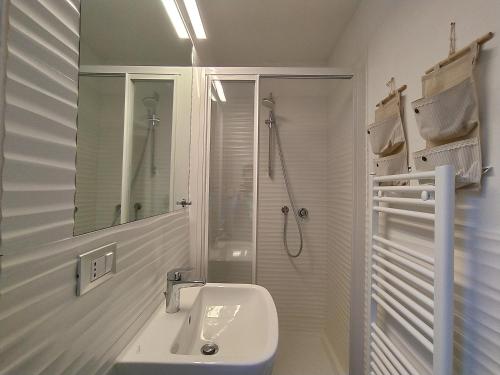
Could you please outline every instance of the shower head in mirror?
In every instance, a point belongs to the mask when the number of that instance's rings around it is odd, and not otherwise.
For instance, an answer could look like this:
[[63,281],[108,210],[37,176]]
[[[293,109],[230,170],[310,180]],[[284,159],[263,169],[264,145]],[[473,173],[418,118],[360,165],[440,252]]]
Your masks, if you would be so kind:
[[160,95],[156,92],[154,92],[152,96],[147,96],[142,99],[143,103],[147,110],[149,116],[156,114],[156,108],[159,101]]
[[265,98],[262,99],[262,104],[266,107],[272,109],[273,109],[275,105],[275,101],[274,101],[272,93],[271,94],[270,92],[269,97]]

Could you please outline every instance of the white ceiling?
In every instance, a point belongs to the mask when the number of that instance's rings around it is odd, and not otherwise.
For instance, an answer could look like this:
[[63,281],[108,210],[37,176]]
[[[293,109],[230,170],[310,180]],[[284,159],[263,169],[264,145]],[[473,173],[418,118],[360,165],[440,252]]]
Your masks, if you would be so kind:
[[[194,40],[200,65],[211,66],[315,66],[326,65],[334,45],[358,5],[359,0],[197,0],[207,36],[206,40]],[[143,65],[191,65],[191,44],[189,40],[179,40],[165,12],[161,0],[82,0],[81,43],[81,64]],[[182,0],[177,0],[185,19],[188,19]]]
[[197,0],[207,36],[206,40],[195,41],[195,46],[202,65],[223,66],[311,66],[326,65],[335,43],[358,6],[359,0]]

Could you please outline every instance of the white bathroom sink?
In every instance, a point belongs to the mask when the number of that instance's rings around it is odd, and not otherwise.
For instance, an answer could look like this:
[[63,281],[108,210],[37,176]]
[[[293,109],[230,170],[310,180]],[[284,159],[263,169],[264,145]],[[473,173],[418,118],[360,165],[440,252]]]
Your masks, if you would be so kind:
[[[181,289],[180,311],[169,315],[165,311],[165,304],[161,305],[139,333],[121,354],[117,360],[115,368],[118,375],[261,375],[271,375],[272,366],[278,343],[278,320],[275,305],[268,291],[260,286],[245,284],[209,284],[203,287]],[[201,348],[208,343],[211,349],[214,343],[218,348],[217,353],[210,355],[202,355]]]

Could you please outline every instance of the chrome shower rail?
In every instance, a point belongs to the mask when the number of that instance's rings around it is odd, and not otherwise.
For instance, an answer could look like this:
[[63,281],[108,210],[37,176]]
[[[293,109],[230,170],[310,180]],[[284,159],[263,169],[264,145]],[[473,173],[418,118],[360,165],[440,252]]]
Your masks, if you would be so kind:
[[[382,317],[378,314],[382,311],[396,322],[421,345],[433,354],[433,375],[452,375],[453,319],[453,276],[455,175],[453,166],[438,166],[435,171],[387,176],[370,176],[370,209],[372,220],[369,251],[370,313],[369,359],[371,375],[418,375],[416,368],[389,335],[381,327]],[[433,222],[434,226],[434,237],[433,256],[423,254],[392,239],[386,238],[385,233],[379,230],[381,221],[392,215]],[[428,185],[411,185],[403,186],[394,184],[403,181],[417,181],[421,179],[432,182]],[[409,231],[405,234],[410,238],[414,235]]]

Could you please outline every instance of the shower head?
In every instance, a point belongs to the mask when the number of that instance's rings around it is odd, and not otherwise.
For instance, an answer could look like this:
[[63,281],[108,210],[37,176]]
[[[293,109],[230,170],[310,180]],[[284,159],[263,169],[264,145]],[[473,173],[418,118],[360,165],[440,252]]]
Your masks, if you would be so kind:
[[159,101],[159,94],[155,91],[152,96],[144,97],[142,101],[147,110],[149,116],[156,113],[156,108]]
[[273,109],[274,109],[275,104],[272,93],[270,93],[269,97],[265,98],[262,99],[262,104],[268,108]]

